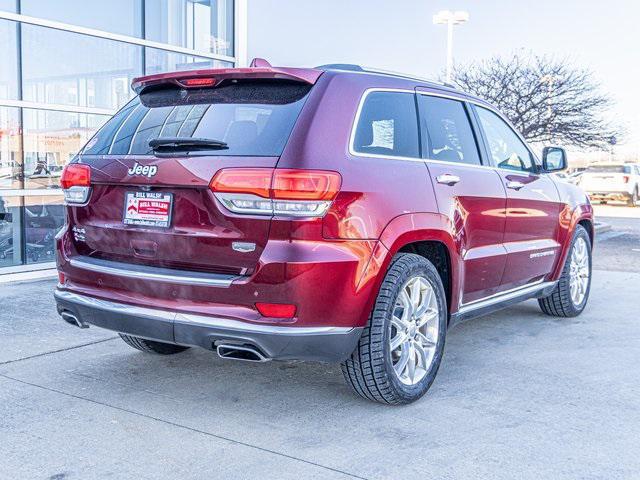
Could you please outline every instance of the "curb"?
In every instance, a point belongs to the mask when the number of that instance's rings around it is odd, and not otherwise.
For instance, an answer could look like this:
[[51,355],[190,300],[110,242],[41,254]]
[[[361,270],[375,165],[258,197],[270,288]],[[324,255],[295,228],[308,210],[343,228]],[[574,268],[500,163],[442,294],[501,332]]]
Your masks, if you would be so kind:
[[0,275],[0,285],[25,282],[29,282],[48,279],[53,279],[57,277],[57,269],[47,269],[45,270],[30,271],[24,272],[19,272],[8,274],[4,274]]

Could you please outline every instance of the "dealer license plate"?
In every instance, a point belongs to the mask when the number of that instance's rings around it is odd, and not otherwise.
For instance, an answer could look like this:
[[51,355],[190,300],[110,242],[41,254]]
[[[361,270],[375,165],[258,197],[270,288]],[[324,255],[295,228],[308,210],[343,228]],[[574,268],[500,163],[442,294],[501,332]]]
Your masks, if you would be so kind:
[[125,209],[123,221],[125,225],[135,225],[166,228],[170,226],[172,206],[172,194],[157,192],[127,192],[125,199]]

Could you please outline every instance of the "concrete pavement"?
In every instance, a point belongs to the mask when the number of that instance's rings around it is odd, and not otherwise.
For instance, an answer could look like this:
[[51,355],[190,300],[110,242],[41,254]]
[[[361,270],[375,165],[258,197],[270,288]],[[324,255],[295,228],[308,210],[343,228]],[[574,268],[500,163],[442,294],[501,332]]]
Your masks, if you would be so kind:
[[635,302],[640,273],[595,271],[591,303],[581,318],[565,320],[543,316],[534,301],[462,325],[450,331],[443,365],[428,396],[408,407],[385,407],[356,398],[344,384],[338,365],[287,363],[250,364],[218,360],[212,353],[195,349],[170,357],[155,357],[135,351],[109,333],[95,328],[80,330],[62,323],[55,313],[51,297],[52,281],[1,287],[5,302],[1,323],[3,339],[0,376],[0,477],[13,479],[186,478],[282,479],[293,478],[485,478],[514,479],[636,478],[640,467],[640,402],[640,325]]

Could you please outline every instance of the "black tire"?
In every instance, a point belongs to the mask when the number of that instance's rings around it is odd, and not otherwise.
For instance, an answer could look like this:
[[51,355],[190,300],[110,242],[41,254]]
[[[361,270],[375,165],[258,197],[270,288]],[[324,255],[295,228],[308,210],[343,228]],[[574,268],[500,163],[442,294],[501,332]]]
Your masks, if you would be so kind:
[[189,347],[149,340],[120,333],[119,335],[125,343],[134,348],[143,352],[161,355],[169,355],[179,353],[188,349]]
[[[445,293],[440,276],[433,264],[423,257],[414,254],[402,253],[395,256],[387,272],[369,319],[358,344],[351,357],[342,363],[342,369],[345,379],[355,392],[366,399],[381,403],[397,405],[410,403],[416,401],[426,393],[435,379],[443,355],[447,325],[447,305]],[[401,382],[394,370],[390,348],[391,322],[392,313],[397,298],[407,281],[416,276],[420,276],[427,280],[435,293],[439,313],[438,320],[438,334],[433,359],[424,377],[414,385],[407,385]]]
[[631,207],[635,207],[637,205],[638,199],[638,189],[637,186],[634,190],[633,194],[629,197],[627,201],[627,205]]
[[[592,259],[591,242],[588,234],[584,227],[578,225],[575,230],[570,249],[567,255],[561,276],[554,290],[549,296],[538,299],[539,306],[544,313],[551,316],[562,317],[574,317],[579,315],[585,308],[589,297],[592,275]],[[578,238],[582,238],[586,242],[588,255],[589,278],[584,298],[577,306],[573,301],[571,297],[570,286],[570,262],[572,254]]]

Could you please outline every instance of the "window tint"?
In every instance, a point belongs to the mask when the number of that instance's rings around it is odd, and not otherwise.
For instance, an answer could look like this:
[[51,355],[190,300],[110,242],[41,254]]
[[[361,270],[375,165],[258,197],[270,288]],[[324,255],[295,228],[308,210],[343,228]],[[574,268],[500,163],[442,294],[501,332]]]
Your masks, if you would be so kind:
[[405,157],[419,157],[419,148],[417,118],[415,106],[415,97],[413,93],[390,92],[373,92],[368,94],[362,107],[354,138],[353,148],[357,152],[365,154],[382,155]]
[[483,129],[494,164],[498,167],[515,170],[534,171],[535,167],[532,157],[526,146],[507,123],[502,120],[498,115],[484,108],[477,107],[477,110],[481,125]]
[[465,107],[462,102],[443,98],[425,95],[419,95],[422,138],[426,148],[426,157],[430,159],[471,164],[480,164],[480,159],[476,142]]
[[82,153],[86,155],[123,154],[140,155],[153,154],[148,141],[160,137],[196,137],[223,141],[229,145],[227,149],[215,150],[215,155],[234,156],[276,156],[281,155],[311,86],[292,83],[254,81],[224,85],[211,89],[201,89],[185,90],[174,88],[153,91],[131,101],[110,120],[86,146]]

